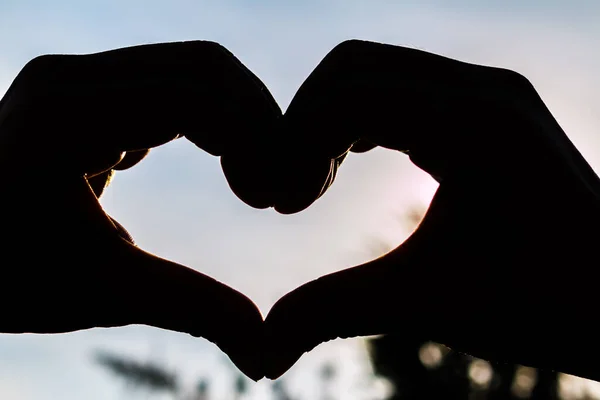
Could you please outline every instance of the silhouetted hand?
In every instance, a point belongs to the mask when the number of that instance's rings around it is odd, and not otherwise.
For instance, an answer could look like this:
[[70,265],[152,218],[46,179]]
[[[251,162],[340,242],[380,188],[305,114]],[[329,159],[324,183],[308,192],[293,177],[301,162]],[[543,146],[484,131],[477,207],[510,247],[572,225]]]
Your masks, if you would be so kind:
[[3,235],[0,302],[3,306],[0,333],[58,333],[90,328],[143,324],[204,337],[218,345],[249,376],[255,379],[263,378],[260,359],[263,319],[255,304],[242,294],[201,273],[150,254],[137,247],[126,230],[104,212],[98,200],[114,171],[132,167],[146,155],[149,149],[185,135],[188,139],[213,155],[225,155],[247,145],[246,138],[258,136],[281,112],[262,83],[231,54],[217,43],[199,41],[141,46],[88,55],[55,55],[38,57],[24,67],[0,104],[0,164],[4,172],[0,208],[3,212]]
[[[473,65],[417,50],[369,42],[347,41],[330,52],[300,88],[283,117],[289,135],[273,155],[274,159],[299,148],[309,168],[333,171],[350,148],[363,152],[376,145],[406,153],[415,164],[430,174],[441,184],[420,226],[402,245],[380,259],[309,282],[279,300],[265,319],[271,346],[266,377],[276,378],[292,366],[303,353],[330,339],[391,333],[419,335],[482,358],[554,369],[594,379],[600,378],[595,342],[596,286],[594,271],[598,264],[596,249],[600,238],[600,184],[596,175],[566,136],[527,79],[517,73],[502,69]],[[309,206],[324,190],[316,194],[297,184],[288,202],[285,194],[278,195],[277,208],[283,212],[295,212]],[[333,181],[331,172],[327,178],[312,183],[312,187],[326,187]],[[306,166],[289,166],[300,170]]]

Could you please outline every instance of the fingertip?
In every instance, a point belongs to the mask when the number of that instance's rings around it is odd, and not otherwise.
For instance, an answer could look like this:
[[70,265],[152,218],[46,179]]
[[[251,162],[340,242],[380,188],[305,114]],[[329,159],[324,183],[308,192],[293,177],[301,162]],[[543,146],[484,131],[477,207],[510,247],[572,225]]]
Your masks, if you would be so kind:
[[266,364],[264,368],[264,373],[266,378],[272,380],[278,379],[291,369],[301,358],[306,352],[304,351],[290,352],[287,348],[281,347],[273,350],[269,358],[274,361]]
[[325,192],[333,180],[334,170],[334,161],[327,157],[319,158],[314,158],[303,156],[297,156],[295,157],[289,157],[286,161],[286,168],[280,172],[280,177],[276,180],[277,184],[277,191],[275,199],[274,209],[279,213],[285,215],[289,215],[301,212],[309,207],[319,199]]
[[313,286],[309,283],[298,288],[279,299],[268,313],[264,323],[265,351],[265,358],[264,371],[267,378],[273,380],[280,378],[301,359],[303,355],[310,351],[323,342],[329,340],[324,338],[322,334],[323,326],[319,321],[313,302],[312,291]]
[[291,215],[296,214],[306,209],[312,205],[317,199],[315,198],[314,200],[306,199],[301,199],[300,201],[296,200],[292,202],[279,201],[278,203],[273,206],[274,210],[280,214],[285,215]]
[[[201,337],[213,343],[226,354],[242,373],[256,381],[264,378],[262,354],[263,342],[263,317],[255,303],[242,293],[210,277],[192,269],[150,254],[124,241],[124,257],[121,262],[129,267],[124,269],[119,281],[121,306],[118,311],[122,325],[136,323],[188,334],[197,337]],[[138,285],[142,275],[144,284]],[[161,292],[163,296],[158,297],[154,294]]]
[[264,159],[249,153],[238,153],[236,154],[228,154],[222,155],[220,161],[223,172],[230,188],[235,195],[245,203],[254,208],[261,209],[265,209],[274,206],[274,183],[270,180],[269,168]]
[[302,356],[304,352],[297,349],[294,345],[297,341],[292,338],[288,337],[281,332],[277,333],[276,330],[271,329],[268,321],[273,322],[272,316],[270,320],[268,316],[265,325],[265,336],[264,357],[265,361],[263,365],[265,377],[272,380],[277,379],[287,372]]
[[231,189],[237,197],[250,206],[259,209],[264,209],[272,207],[280,214],[288,215],[297,213],[306,209],[322,196],[333,180],[335,161],[327,157],[313,158],[304,154],[266,154],[263,150],[254,152],[242,152],[226,154],[221,157],[221,164],[224,174]]
[[[218,346],[229,355],[230,359],[238,368],[243,373],[251,379],[256,382],[264,378],[264,319],[258,307],[247,297],[240,293],[240,297],[244,299],[244,303],[249,310],[245,313],[247,317],[241,320],[240,326],[235,327],[231,332],[231,336],[228,344],[219,342]],[[239,332],[244,332],[243,336]]]

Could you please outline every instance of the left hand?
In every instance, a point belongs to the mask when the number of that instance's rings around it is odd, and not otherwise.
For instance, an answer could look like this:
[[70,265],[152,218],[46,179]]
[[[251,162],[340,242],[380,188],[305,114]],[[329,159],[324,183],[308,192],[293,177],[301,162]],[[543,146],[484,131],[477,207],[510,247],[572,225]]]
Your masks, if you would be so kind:
[[217,344],[252,379],[263,378],[260,349],[262,343],[263,319],[256,305],[241,293],[197,271],[153,255],[137,247],[125,229],[103,211],[98,200],[115,170],[131,168],[148,153],[149,149],[183,136],[212,154],[226,157],[247,145],[247,138],[260,135],[281,113],[263,84],[229,52],[217,43],[199,41],[140,46],[87,55],[55,55],[38,57],[24,67],[0,104],[0,166],[4,172],[0,197],[4,233],[0,274],[0,302],[3,306],[0,333],[60,333],[92,328],[142,324],[203,337]]

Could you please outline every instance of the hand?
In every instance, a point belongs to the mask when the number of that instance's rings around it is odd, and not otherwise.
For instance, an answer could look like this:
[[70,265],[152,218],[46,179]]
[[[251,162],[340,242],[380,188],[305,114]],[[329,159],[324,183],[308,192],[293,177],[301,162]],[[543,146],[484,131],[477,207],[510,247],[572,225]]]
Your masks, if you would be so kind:
[[249,376],[256,380],[263,377],[260,359],[263,319],[255,304],[239,292],[201,273],[150,254],[137,247],[126,230],[104,212],[98,201],[115,170],[130,168],[146,155],[149,149],[183,136],[213,155],[225,156],[247,145],[244,138],[257,136],[282,113],[260,81],[223,47],[212,42],[188,42],[133,47],[89,55],[55,55],[38,57],[24,67],[0,104],[0,165],[5,172],[0,200],[5,235],[3,240],[0,301],[4,306],[0,326],[0,333],[59,333],[91,328],[143,324],[204,337],[218,345]]
[[[330,339],[403,332],[419,335],[482,358],[554,369],[594,379],[600,378],[595,362],[600,352],[588,344],[598,333],[593,322],[584,326],[596,312],[594,270],[597,266],[596,250],[600,236],[600,184],[596,175],[566,136],[528,80],[515,72],[465,63],[421,51],[370,42],[348,41],[338,46],[327,55],[297,92],[284,116],[285,123],[295,134],[271,151],[273,160],[299,149],[311,169],[318,163],[337,165],[349,150],[365,151],[376,145],[402,152],[441,184],[420,226],[403,244],[379,259],[308,282],[278,301],[265,319],[270,348],[266,376],[273,379],[284,373],[303,353]],[[277,195],[277,208],[290,213],[307,207],[324,192],[334,178],[309,183],[325,188],[316,195],[295,184],[293,202],[286,202],[286,193]]]

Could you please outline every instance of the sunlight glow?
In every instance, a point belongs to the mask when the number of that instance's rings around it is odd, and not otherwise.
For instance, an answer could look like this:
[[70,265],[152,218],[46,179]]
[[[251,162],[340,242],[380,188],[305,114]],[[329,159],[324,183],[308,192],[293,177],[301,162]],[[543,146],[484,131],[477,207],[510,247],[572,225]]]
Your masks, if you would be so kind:
[[486,361],[479,359],[475,359],[469,366],[468,375],[471,380],[477,387],[482,388],[486,388],[490,385],[493,375],[493,370],[490,364]]
[[443,355],[441,347],[437,344],[432,342],[428,342],[421,346],[419,353],[419,358],[423,365],[427,368],[433,369],[439,367],[441,364],[443,359]]
[[388,399],[393,396],[394,392],[395,392],[394,387],[392,383],[386,379],[382,378],[374,378],[372,382],[372,391],[369,396],[374,400],[383,400]]
[[511,389],[512,393],[517,397],[522,398],[526,398],[530,397],[532,391],[535,386],[537,378],[537,372],[535,368],[528,367],[522,366],[518,366],[513,383]]
[[567,374],[560,374],[558,379],[559,391],[559,395],[562,400],[567,400],[600,399],[600,383],[575,376]]

